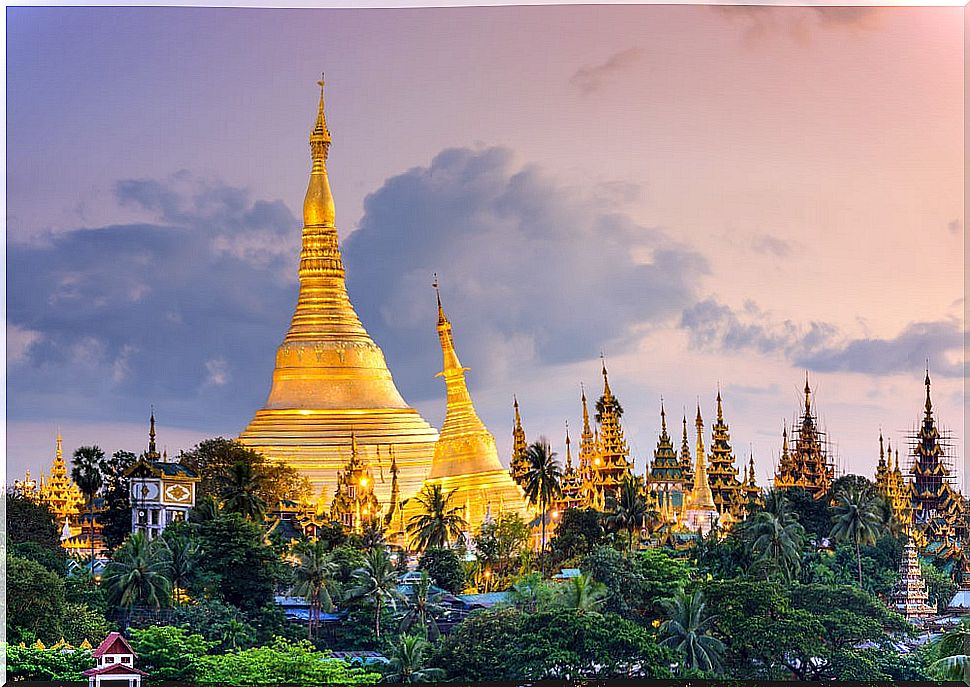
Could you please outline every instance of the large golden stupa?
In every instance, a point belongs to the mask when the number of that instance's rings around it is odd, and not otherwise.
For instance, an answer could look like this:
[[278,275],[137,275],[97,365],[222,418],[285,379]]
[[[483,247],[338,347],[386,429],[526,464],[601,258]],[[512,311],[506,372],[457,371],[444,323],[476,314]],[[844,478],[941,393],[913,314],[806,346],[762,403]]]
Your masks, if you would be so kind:
[[[396,460],[401,498],[415,495],[430,469],[438,435],[436,430],[405,402],[394,383],[381,350],[364,329],[348,297],[335,224],[335,210],[326,168],[331,137],[324,118],[323,80],[316,123],[310,137],[312,167],[304,204],[304,224],[299,268],[300,290],[291,326],[278,350],[268,399],[238,439],[266,456],[294,467],[329,498],[350,455],[351,437],[355,435],[361,460],[378,475],[390,468],[390,450]],[[391,482],[389,477],[374,489],[382,503],[390,498]]]
[[[439,374],[445,381],[447,396],[446,414],[440,436],[435,447],[432,468],[425,485],[439,484],[445,494],[453,493],[450,504],[461,507],[470,533],[476,533],[483,522],[490,517],[497,519],[501,512],[518,512],[528,523],[530,512],[522,490],[499,460],[495,440],[475,411],[465,380],[465,372],[470,369],[462,366],[455,350],[451,324],[444,313],[439,294],[437,328],[442,349],[443,367]],[[405,504],[405,521],[409,520],[420,506],[413,499]]]

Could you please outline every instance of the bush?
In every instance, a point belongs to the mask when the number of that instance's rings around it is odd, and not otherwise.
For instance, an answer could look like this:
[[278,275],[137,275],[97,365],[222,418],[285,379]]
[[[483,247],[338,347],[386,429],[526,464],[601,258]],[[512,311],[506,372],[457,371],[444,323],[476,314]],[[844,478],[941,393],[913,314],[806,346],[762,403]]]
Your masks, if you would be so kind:
[[466,587],[464,566],[458,553],[450,549],[427,549],[419,560],[419,568],[427,571],[432,580],[434,585],[454,594],[460,593]]
[[96,662],[89,650],[62,651],[58,649],[39,649],[8,644],[6,648],[6,667],[8,680],[13,681],[29,680],[44,681],[58,680],[63,681],[82,681],[87,679],[82,676],[83,671],[94,667]]
[[171,680],[190,681],[194,679],[194,661],[205,654],[213,646],[214,642],[207,642],[201,635],[188,633],[185,629],[171,626],[155,626],[140,630],[132,630],[131,647],[139,657],[139,668],[148,673],[153,680]]

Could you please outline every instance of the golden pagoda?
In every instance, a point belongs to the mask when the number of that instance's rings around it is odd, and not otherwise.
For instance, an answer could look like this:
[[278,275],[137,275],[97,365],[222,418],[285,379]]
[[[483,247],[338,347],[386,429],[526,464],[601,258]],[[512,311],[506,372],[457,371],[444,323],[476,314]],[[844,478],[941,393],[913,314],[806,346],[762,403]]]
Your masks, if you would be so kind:
[[696,468],[694,474],[694,484],[687,500],[687,506],[684,512],[684,526],[691,531],[699,531],[705,536],[713,527],[715,522],[718,518],[718,513],[708,479],[707,473],[703,435],[704,427],[699,405],[698,404],[695,425],[697,434],[696,457]]
[[[753,505],[764,506],[764,496],[756,481],[753,453],[749,457],[749,462],[742,485],[746,505]],[[746,509],[741,516],[745,518],[750,509]]]
[[734,464],[735,460],[730,443],[729,427],[724,420],[721,395],[718,388],[716,399],[716,419],[712,429],[712,438],[710,462],[707,472],[715,503],[724,521],[738,520],[744,518],[744,497],[741,483],[738,478],[738,471]]
[[[465,373],[469,368],[463,367],[455,350],[451,324],[447,318],[442,306],[436,278],[434,283],[437,295],[438,319],[437,326],[443,357],[443,369],[437,374],[445,380],[447,399],[446,413],[440,435],[435,445],[433,463],[425,485],[440,485],[443,493],[452,495],[452,503],[462,507],[469,532],[476,532],[487,517],[495,517],[502,512],[518,512],[525,520],[529,515],[529,508],[522,490],[499,460],[494,438],[477,415],[466,385]],[[413,499],[405,504],[405,520],[409,522],[417,505]]]
[[355,435],[351,433],[351,452],[350,457],[343,471],[338,474],[336,488],[330,511],[332,521],[341,523],[346,529],[359,534],[369,525],[382,522],[380,504],[374,492],[376,485],[372,470],[366,466],[360,457]]
[[680,452],[680,460],[681,470],[684,481],[684,489],[685,493],[689,493],[693,488],[694,475],[689,443],[686,413],[684,411],[682,422],[683,426],[682,431],[682,440]]
[[[268,400],[239,437],[240,442],[273,459],[286,463],[308,477],[315,488],[333,488],[344,461],[342,454],[353,433],[359,446],[393,445],[404,499],[417,492],[430,467],[438,432],[405,402],[396,387],[382,352],[363,327],[349,299],[338,242],[334,204],[326,170],[331,137],[325,121],[323,80],[316,122],[310,137],[312,166],[303,209],[304,221],[299,269],[300,291],[291,325],[277,354]],[[377,485],[378,499],[388,500],[390,485]]]
[[583,507],[602,510],[605,504],[601,502],[593,481],[594,468],[600,459],[598,455],[598,441],[591,427],[588,405],[584,387],[581,383],[581,396],[583,425],[581,436],[579,455],[579,474],[581,482],[580,497]]
[[510,474],[519,486],[524,488],[525,476],[528,471],[528,460],[526,456],[527,446],[526,434],[522,426],[517,398],[513,395],[514,420],[512,454],[510,462]]
[[620,486],[626,477],[632,474],[632,464],[629,460],[629,451],[620,422],[620,413],[617,402],[609,385],[608,374],[604,362],[602,366],[604,389],[598,409],[602,408],[598,416],[599,430],[596,443],[596,454],[593,460],[591,477],[596,496],[597,507],[603,509],[608,497],[617,495]]
[[555,504],[557,510],[562,511],[572,508],[578,508],[583,507],[583,477],[581,473],[573,464],[571,449],[571,442],[567,421],[565,438],[566,450],[566,463],[560,483],[561,489],[561,495]]
[[674,448],[667,429],[665,410],[661,400],[661,430],[647,476],[647,483],[663,522],[675,522],[683,509],[686,494],[682,464]]
[[80,510],[84,503],[84,496],[79,487],[70,480],[63,455],[61,435],[59,431],[56,440],[56,447],[55,456],[48,476],[41,475],[38,499],[41,503],[46,504],[53,514],[58,526],[63,526],[66,521],[75,527],[80,514]]
[[794,450],[790,452],[787,434],[787,427],[783,435],[783,452],[774,480],[774,488],[785,490],[793,488],[803,488],[818,501],[826,495],[834,478],[834,467],[828,458],[825,433],[818,428],[816,418],[812,411],[811,392],[807,372],[804,390],[805,402],[800,426],[794,430],[795,438]]
[[879,457],[875,477],[876,491],[890,508],[893,518],[901,525],[908,527],[912,524],[912,485],[904,480],[903,476],[898,464],[898,448],[896,454],[896,462],[893,461],[893,450],[890,442],[888,446],[888,462],[886,458],[886,452],[883,435],[880,430],[879,441]]

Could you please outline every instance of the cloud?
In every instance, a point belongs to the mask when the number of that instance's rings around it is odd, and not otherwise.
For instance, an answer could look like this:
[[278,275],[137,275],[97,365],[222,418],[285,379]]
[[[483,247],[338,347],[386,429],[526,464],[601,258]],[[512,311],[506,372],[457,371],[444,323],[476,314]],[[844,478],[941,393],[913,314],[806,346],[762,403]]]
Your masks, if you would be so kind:
[[579,68],[570,78],[569,83],[578,88],[583,95],[589,95],[603,88],[606,83],[616,75],[625,72],[639,61],[642,55],[642,50],[635,46],[612,54],[605,62],[595,65],[585,65]]
[[776,237],[768,234],[761,234],[752,238],[751,242],[751,246],[754,251],[759,253],[772,255],[778,257],[786,257],[791,254],[792,246],[791,242]]
[[741,38],[744,45],[750,48],[758,47],[774,37],[786,37],[797,44],[804,45],[811,43],[814,34],[820,31],[842,30],[854,31],[875,29],[878,25],[880,7],[785,7],[758,5],[716,5],[711,7],[722,16],[742,27]]
[[673,319],[694,299],[693,285],[707,267],[701,254],[673,240],[664,230],[640,225],[584,189],[567,187],[534,166],[518,167],[507,149],[493,148],[481,150],[451,149],[440,152],[427,167],[418,167],[386,180],[383,186],[365,199],[363,218],[343,247],[351,296],[361,312],[375,315],[364,323],[383,349],[399,384],[420,398],[440,394],[441,382],[432,376],[441,366],[431,274],[438,272],[443,302],[453,325],[461,361],[473,369],[469,379],[499,379],[527,366],[565,363],[595,357],[604,347],[616,354],[631,344],[635,324]]
[[921,369],[928,357],[934,371],[942,376],[959,377],[964,374],[962,352],[964,334],[960,321],[955,318],[931,322],[913,322],[893,338],[849,338],[834,324],[816,321],[797,323],[789,319],[779,320],[749,301],[738,311],[709,297],[685,309],[681,318],[681,326],[688,334],[689,344],[692,348],[734,353],[752,351],[762,354],[778,354],[787,359],[792,365],[820,372],[847,372],[876,375],[906,373]]
[[[59,232],[42,243],[8,245],[8,350],[17,362],[8,369],[10,416],[20,419],[59,417],[114,422],[151,401],[174,421],[195,428],[202,422],[240,422],[266,399],[276,347],[281,340],[295,302],[300,225],[282,203],[250,199],[248,192],[182,173],[168,179],[123,181],[115,186],[118,202],[145,212],[149,222]],[[247,370],[247,376],[230,374],[230,370]]]

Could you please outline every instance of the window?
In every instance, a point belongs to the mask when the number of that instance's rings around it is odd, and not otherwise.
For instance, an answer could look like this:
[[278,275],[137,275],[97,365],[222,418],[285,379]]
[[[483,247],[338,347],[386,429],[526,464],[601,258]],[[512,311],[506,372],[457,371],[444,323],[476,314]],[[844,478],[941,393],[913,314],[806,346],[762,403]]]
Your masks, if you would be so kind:
[[156,526],[160,524],[159,521],[159,512],[158,510],[155,510],[151,511],[151,524]]
[[105,658],[105,662],[109,664],[114,664],[115,660],[114,656],[106,656]]

